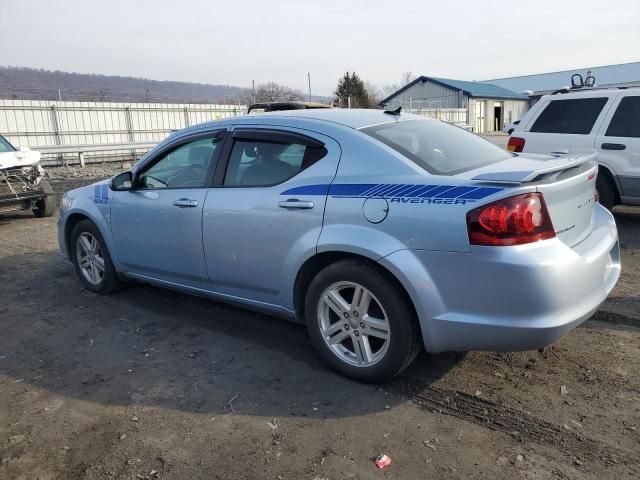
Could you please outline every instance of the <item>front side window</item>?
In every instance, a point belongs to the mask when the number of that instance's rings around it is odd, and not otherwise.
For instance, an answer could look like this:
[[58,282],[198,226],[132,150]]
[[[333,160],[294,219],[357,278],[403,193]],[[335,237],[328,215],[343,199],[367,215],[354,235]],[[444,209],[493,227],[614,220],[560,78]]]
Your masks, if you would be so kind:
[[640,96],[627,96],[621,100],[606,132],[606,136],[623,137],[629,137],[640,138]]
[[598,98],[589,98],[558,100],[554,100],[549,103],[534,123],[530,130],[531,132],[548,133],[575,134],[582,134],[586,135],[590,133],[599,115],[608,99],[607,97],[602,97]]
[[291,178],[310,166],[326,155],[327,152],[323,145],[309,144],[303,141],[279,139],[277,135],[272,138],[256,139],[247,139],[239,138],[235,140],[230,156],[224,180],[224,186],[241,186],[246,187],[269,186],[279,184]]
[[172,188],[190,188],[205,187],[208,173],[211,167],[211,163],[215,156],[216,151],[220,146],[223,135],[219,134],[213,137],[196,140],[182,145],[166,154],[140,175],[136,187],[143,189]]
[[442,175],[451,175],[470,170],[506,159],[511,158],[511,154],[488,141],[476,135],[459,128],[440,121],[416,120],[410,120],[383,124],[365,128],[360,130],[387,145],[415,163],[430,173]]
[[5,139],[1,136],[0,137],[0,153],[12,152],[16,149]]

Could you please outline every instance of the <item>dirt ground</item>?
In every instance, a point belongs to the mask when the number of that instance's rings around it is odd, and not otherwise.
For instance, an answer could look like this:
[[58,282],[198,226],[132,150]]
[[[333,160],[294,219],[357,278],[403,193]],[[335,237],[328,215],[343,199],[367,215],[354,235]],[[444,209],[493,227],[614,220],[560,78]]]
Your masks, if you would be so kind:
[[[616,213],[622,244],[623,273],[617,288],[593,318],[544,351],[421,355],[410,369],[388,384],[373,386],[355,383],[326,370],[312,350],[303,326],[221,304],[136,284],[109,296],[99,296],[83,290],[72,269],[57,251],[56,218],[37,219],[26,213],[0,215],[0,479],[306,479],[310,480],[476,478],[572,479],[640,478],[640,209],[624,208]],[[371,459],[381,452],[392,457],[392,465],[378,471]],[[77,177],[54,181],[59,192],[85,182]]]

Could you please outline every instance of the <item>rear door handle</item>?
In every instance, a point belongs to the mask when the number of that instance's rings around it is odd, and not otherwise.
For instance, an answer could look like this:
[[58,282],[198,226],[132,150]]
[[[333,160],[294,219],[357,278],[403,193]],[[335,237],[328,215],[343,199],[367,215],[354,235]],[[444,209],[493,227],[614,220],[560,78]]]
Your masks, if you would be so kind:
[[314,205],[313,201],[304,201],[296,199],[287,199],[278,203],[279,207],[283,208],[292,209],[313,209]]
[[195,207],[199,206],[197,200],[194,200],[183,198],[173,201],[173,205],[182,208],[191,207]]
[[613,143],[604,143],[601,145],[601,149],[606,150],[623,150],[627,149],[625,144]]

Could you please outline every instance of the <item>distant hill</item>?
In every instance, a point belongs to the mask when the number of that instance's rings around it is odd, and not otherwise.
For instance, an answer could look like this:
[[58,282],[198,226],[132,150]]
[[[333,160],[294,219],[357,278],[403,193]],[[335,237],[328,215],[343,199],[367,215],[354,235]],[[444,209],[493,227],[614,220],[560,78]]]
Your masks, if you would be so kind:
[[22,67],[0,67],[0,98],[53,100],[80,101],[143,102],[168,103],[245,103],[251,90],[237,86],[167,81],[161,81],[130,77],[72,73]]

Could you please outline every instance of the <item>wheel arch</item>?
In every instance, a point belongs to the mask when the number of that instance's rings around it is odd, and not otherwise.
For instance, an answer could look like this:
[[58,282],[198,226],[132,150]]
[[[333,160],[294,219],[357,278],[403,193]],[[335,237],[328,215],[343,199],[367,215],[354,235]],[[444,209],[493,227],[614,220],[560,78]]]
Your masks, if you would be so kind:
[[105,228],[108,228],[108,225],[100,221],[84,210],[76,210],[67,214],[64,226],[64,245],[67,253],[70,259],[72,254],[71,237],[73,230],[78,223],[84,220],[88,220],[94,224],[100,233],[105,243],[112,261],[117,271],[118,271],[118,264],[111,239],[107,232],[105,232]]
[[599,162],[598,167],[598,175],[601,175],[609,180],[614,187],[616,199],[615,197],[616,204],[620,204],[622,195],[621,187],[619,184],[617,177],[613,172],[611,168],[605,164]]
[[298,271],[294,284],[293,296],[295,315],[298,320],[304,321],[304,308],[306,293],[313,278],[324,268],[338,261],[349,259],[353,259],[367,264],[373,266],[398,286],[413,312],[420,336],[422,338],[421,322],[414,302],[411,296],[399,278],[389,269],[374,259],[363,255],[345,251],[328,251],[315,254],[304,262]]

